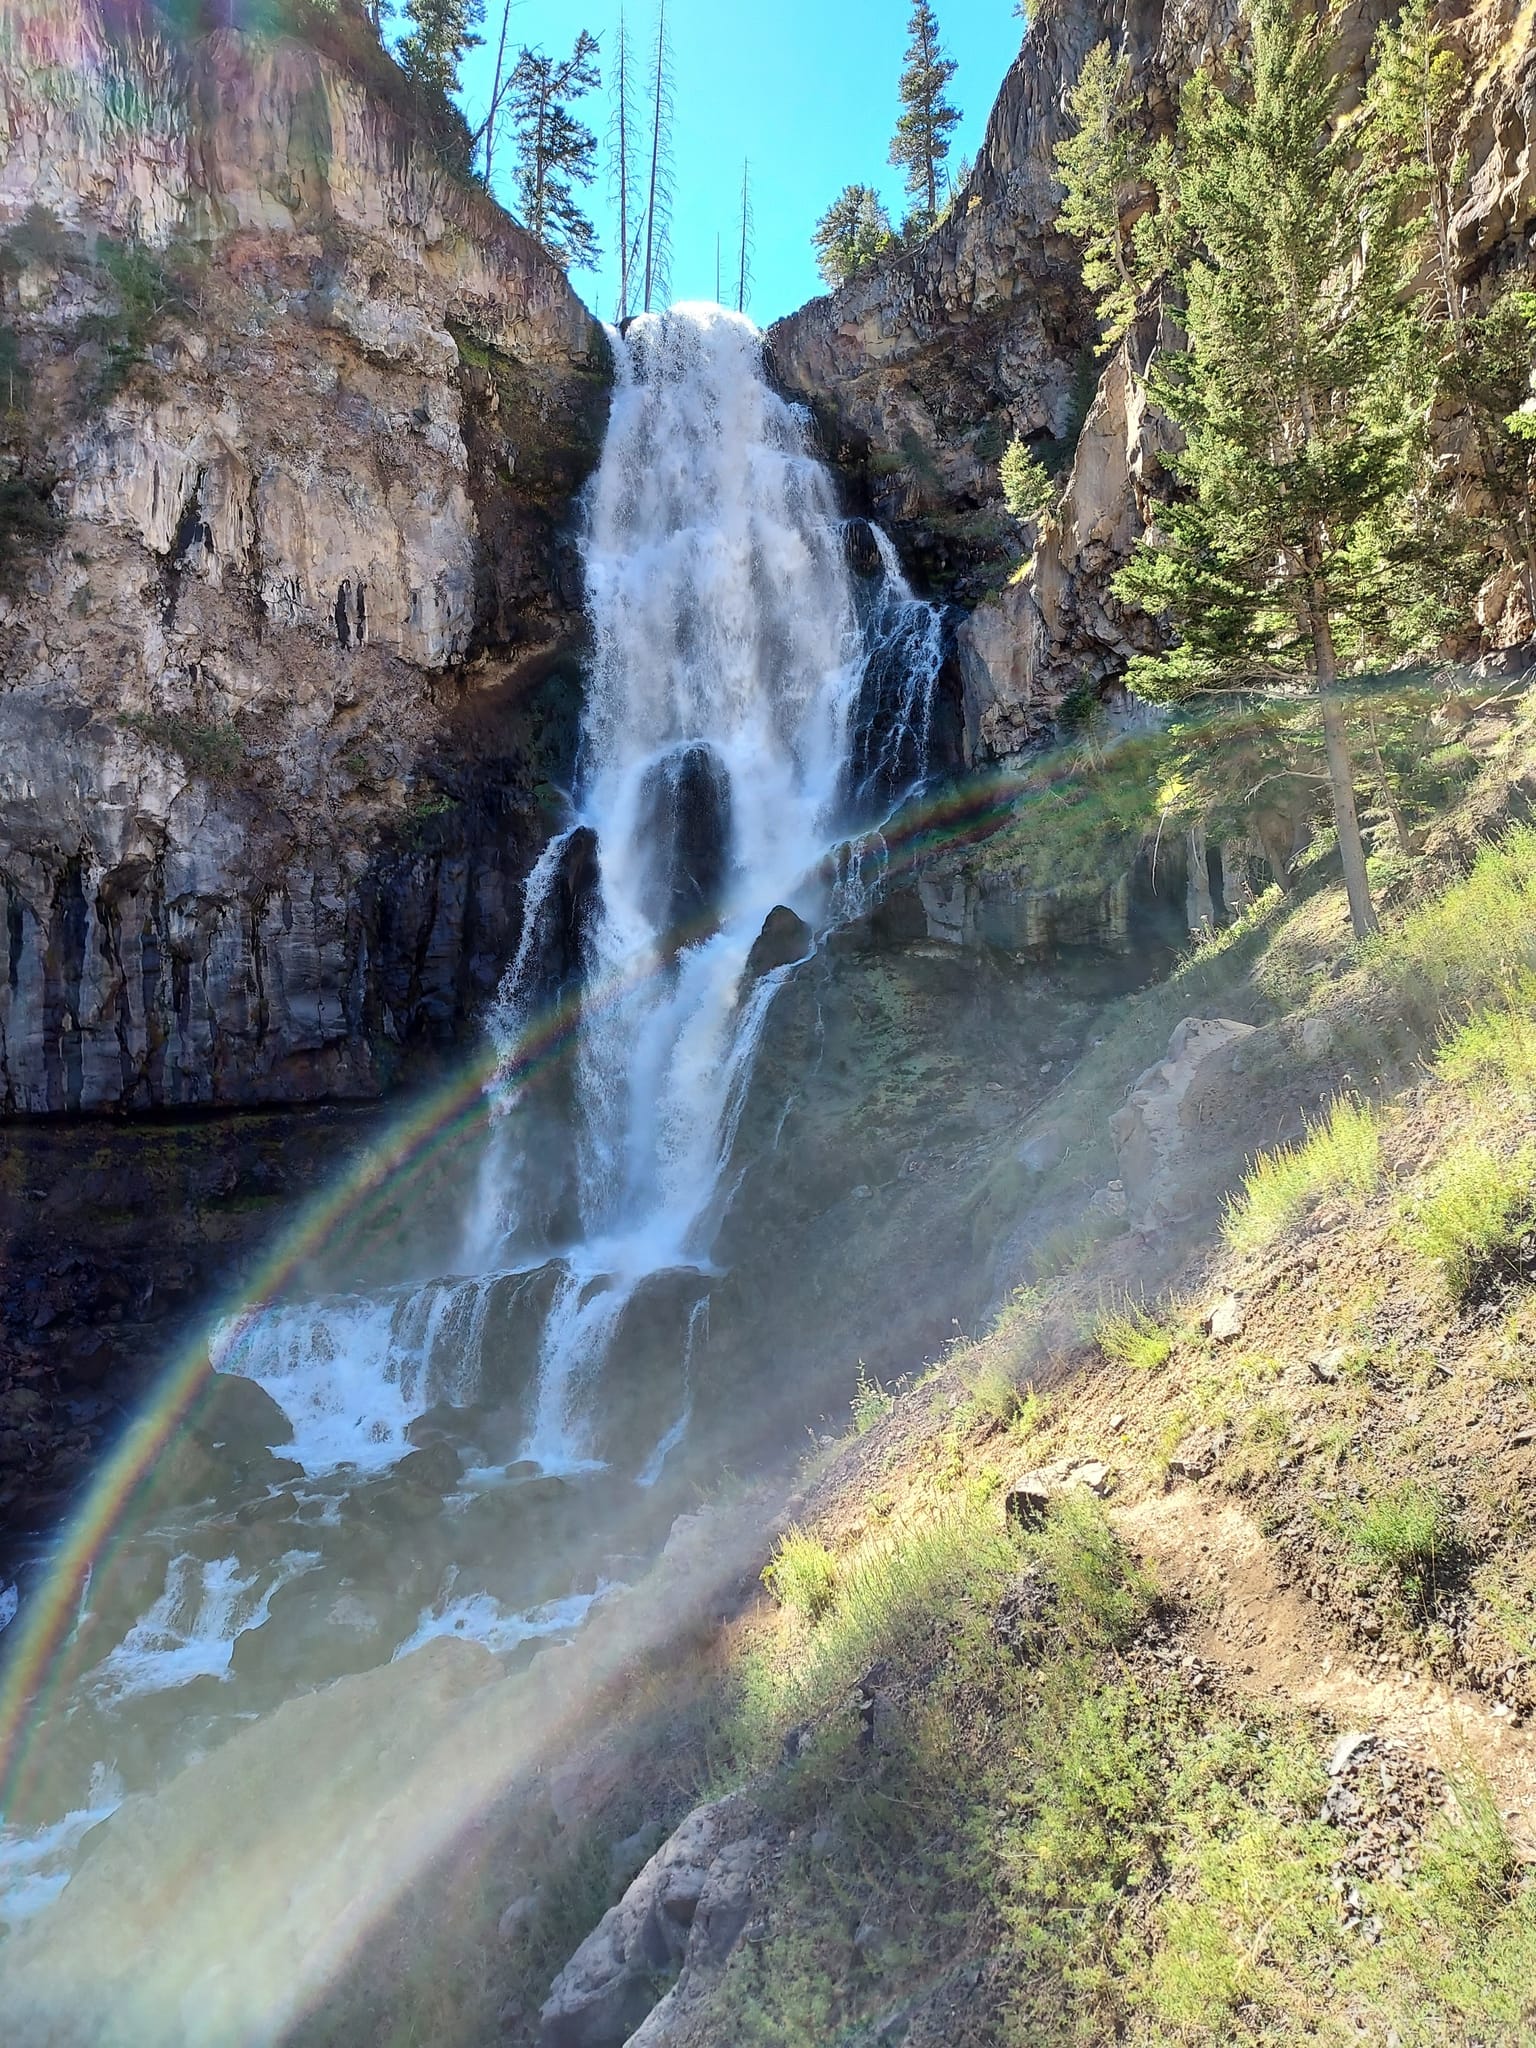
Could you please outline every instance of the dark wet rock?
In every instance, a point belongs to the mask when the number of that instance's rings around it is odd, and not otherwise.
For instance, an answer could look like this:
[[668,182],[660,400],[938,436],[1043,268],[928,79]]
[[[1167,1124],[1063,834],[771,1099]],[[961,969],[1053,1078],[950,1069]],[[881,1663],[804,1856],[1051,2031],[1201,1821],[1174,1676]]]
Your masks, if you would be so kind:
[[674,751],[647,773],[640,797],[644,842],[652,851],[645,891],[646,908],[653,921],[678,944],[692,943],[711,928],[732,867],[732,824],[730,779],[714,747],[697,741]]
[[394,1468],[396,1478],[412,1487],[420,1487],[439,1495],[450,1493],[458,1486],[461,1474],[460,1457],[453,1445],[445,1440],[440,1440],[429,1445],[413,1450],[397,1462]]
[[770,911],[762,929],[748,956],[747,973],[753,979],[806,959],[813,950],[814,938],[809,925],[790,908],[780,905]]
[[210,1443],[236,1456],[249,1456],[258,1451],[285,1446],[293,1441],[293,1426],[276,1400],[254,1380],[231,1374],[213,1374],[195,1409],[195,1427]]
[[337,1584],[315,1573],[278,1588],[265,1623],[236,1637],[231,1658],[232,1674],[281,1693],[318,1686],[388,1661],[397,1646],[415,1626],[420,1603],[401,1586],[389,1591]]
[[884,567],[876,539],[869,521],[863,518],[854,518],[846,522],[843,529],[843,544],[845,560],[851,573],[858,578],[874,578],[881,575]]
[[561,1262],[553,1261],[530,1273],[509,1275],[496,1283],[485,1318],[479,1394],[482,1406],[528,1411],[536,1381],[545,1326],[550,1307],[567,1271]]

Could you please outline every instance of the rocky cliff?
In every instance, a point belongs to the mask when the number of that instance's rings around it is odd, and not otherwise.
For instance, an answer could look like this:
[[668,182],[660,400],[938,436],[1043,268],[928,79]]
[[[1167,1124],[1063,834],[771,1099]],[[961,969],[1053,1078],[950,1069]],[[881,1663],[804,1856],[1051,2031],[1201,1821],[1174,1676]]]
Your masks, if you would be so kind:
[[540,800],[570,764],[580,597],[569,505],[595,455],[606,403],[606,344],[559,270],[496,206],[448,176],[405,124],[341,66],[302,42],[222,31],[190,43],[109,33],[85,0],[4,0],[0,29],[0,869],[9,951],[0,991],[0,1111],[29,1113],[375,1095],[413,1053],[458,1033],[515,949],[521,879],[547,829]]
[[[1111,689],[1146,627],[1128,619],[1108,591],[1160,486],[1167,428],[1147,407],[1141,377],[1158,342],[1155,310],[1106,362],[1095,356],[1096,331],[1072,244],[1058,233],[1054,150],[1066,130],[1066,102],[1088,50],[1106,38],[1132,61],[1132,89],[1166,130],[1187,77],[1232,46],[1240,13],[1233,0],[1117,0],[1091,9],[1042,0],[998,98],[974,170],[945,220],[924,243],[774,326],[769,340],[781,381],[815,408],[830,451],[927,579],[966,609],[958,640],[968,749],[973,759],[1010,755],[1050,730],[1068,697]],[[1464,58],[1469,85],[1459,133],[1465,165],[1452,235],[1465,282],[1476,291],[1536,267],[1536,33],[1521,0],[1442,0],[1435,10]],[[1024,568],[1022,541],[1002,508],[996,462],[1016,434],[1065,477],[1061,509]],[[1342,62],[1355,90],[1378,22],[1392,10],[1380,0],[1351,0],[1342,13]],[[1491,578],[1478,619],[1490,645],[1509,645],[1532,629],[1507,584]]]

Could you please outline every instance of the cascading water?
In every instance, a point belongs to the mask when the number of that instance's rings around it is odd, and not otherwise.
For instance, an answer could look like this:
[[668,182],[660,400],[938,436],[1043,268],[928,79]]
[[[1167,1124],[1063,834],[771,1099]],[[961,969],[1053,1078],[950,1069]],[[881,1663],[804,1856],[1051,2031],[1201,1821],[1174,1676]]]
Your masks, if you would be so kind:
[[[574,1629],[606,1583],[608,1559],[574,1489],[560,1482],[608,1455],[633,1484],[637,1518],[688,1439],[699,1389],[695,1348],[708,1334],[712,1246],[735,1182],[725,1180],[763,1026],[777,988],[827,927],[866,908],[885,856],[880,826],[924,777],[943,636],[938,614],[912,598],[885,538],[839,516],[830,478],[808,451],[803,419],[766,384],[755,330],[716,308],[682,308],[615,337],[616,387],[604,455],[589,493],[584,554],[593,647],[574,813],[528,877],[522,938],[488,1022],[498,1059],[456,1253],[436,1276],[371,1291],[281,1303],[230,1321],[211,1344],[217,1370],[262,1384],[292,1426],[278,1466],[227,1464],[221,1483],[194,1466],[189,1493],[142,1533],[142,1557],[81,1599],[81,1662],[51,1792],[24,1830],[0,1828],[0,1924],[43,1907],[64,1884],[79,1836],[121,1796],[119,1767],[143,1784],[220,1717],[257,1711],[293,1690],[456,1634],[504,1653]],[[671,1375],[618,1440],[598,1440],[629,1368],[659,1342]],[[439,1476],[423,1487],[399,1462],[415,1448]],[[475,1416],[455,1437],[443,1414]],[[173,1713],[186,1688],[185,1743]],[[127,1726],[143,1710],[148,1748]]]
[[[547,1324],[530,1455],[554,1467],[583,1457],[578,1388],[598,1369],[627,1300],[645,1277],[707,1261],[716,1194],[761,1026],[784,967],[751,981],[748,957],[770,911],[785,904],[814,925],[826,911],[828,858],[851,824],[908,791],[925,771],[932,695],[943,652],[938,614],[915,602],[882,535],[873,600],[861,607],[830,478],[807,451],[803,421],[765,383],[757,334],[742,320],[701,307],[638,323],[621,351],[612,419],[591,502],[584,556],[594,646],[583,744],[581,821],[595,848],[595,887],[581,934],[586,993],[577,1043],[574,1130],[576,1238]],[[504,1115],[476,1233],[490,1225],[506,1259],[531,1250],[519,1198],[517,1103],[523,1044],[541,994],[527,944],[507,977],[492,1022],[502,1056],[497,1090]],[[530,886],[525,924],[536,933],[561,870],[558,858],[542,863]]]
[[[527,882],[522,940],[488,1022],[500,1057],[490,1102],[494,1127],[466,1213],[459,1274],[390,1296],[274,1311],[234,1333],[218,1363],[261,1379],[299,1424],[298,1457],[378,1466],[405,1449],[404,1426],[434,1399],[472,1396],[489,1293],[508,1276],[560,1261],[544,1327],[524,1456],[557,1473],[591,1463],[590,1393],[635,1290],[655,1274],[708,1264],[723,1174],[766,1012],[787,967],[751,976],[748,957],[770,911],[788,905],[813,929],[862,911],[885,858],[879,824],[927,772],[934,688],[944,654],[941,615],[912,597],[887,538],[860,522],[851,537],[828,474],[808,451],[804,418],[767,385],[756,330],[716,308],[684,306],[615,337],[616,389],[602,461],[590,491],[583,553],[592,641],[576,817],[547,847]],[[569,1095],[560,1112],[558,1187],[528,1169],[538,1139],[524,1100],[530,1047],[560,1003],[579,1005]]]

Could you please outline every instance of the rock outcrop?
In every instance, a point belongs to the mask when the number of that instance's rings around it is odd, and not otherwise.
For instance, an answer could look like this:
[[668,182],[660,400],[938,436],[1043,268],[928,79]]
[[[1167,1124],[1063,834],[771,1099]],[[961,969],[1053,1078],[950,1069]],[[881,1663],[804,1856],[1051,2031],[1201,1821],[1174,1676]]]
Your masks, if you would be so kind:
[[[694,1810],[660,1848],[556,1977],[540,2017],[540,2048],[622,2048],[625,2042],[657,2048],[671,2038],[671,2023],[725,1963],[745,1929],[750,1913],[754,1872],[769,1858],[773,1846],[747,1796],[737,1793]],[[676,1980],[658,2001],[659,1980],[675,1972]]]
[[[1158,340],[1155,309],[1102,365],[1075,248],[1058,233],[1054,151],[1067,126],[1066,101],[1089,49],[1106,38],[1131,61],[1132,89],[1166,132],[1185,80],[1230,49],[1240,28],[1237,0],[1199,0],[1191,6],[1136,0],[1093,10],[1042,0],[995,105],[973,172],[940,226],[924,242],[775,325],[769,340],[783,385],[815,408],[829,451],[920,573],[971,613],[958,634],[968,756],[974,761],[1010,755],[1050,732],[1069,698],[1111,688],[1148,629],[1128,622],[1107,588],[1143,527],[1168,445],[1168,425],[1148,409],[1142,378]],[[1435,10],[1463,54],[1470,83],[1458,135],[1466,166],[1451,238],[1472,297],[1536,268],[1536,39],[1519,0],[1439,0]],[[1019,532],[1001,507],[997,460],[1016,434],[1065,478],[1059,516],[1033,537]],[[1478,610],[1487,643],[1506,646],[1531,630],[1511,578],[1492,575]],[[1372,0],[1350,0],[1340,26],[1347,99],[1357,93],[1381,7]]]
[[1190,1018],[1175,1027],[1165,1057],[1139,1076],[1110,1122],[1131,1226],[1147,1232],[1183,1223],[1209,1200],[1213,1183],[1209,1170],[1211,1150],[1221,1148],[1229,1121],[1222,1108],[1222,1095],[1241,1068],[1240,1048],[1256,1034],[1253,1026],[1229,1018]]
[[306,44],[223,31],[184,46],[113,38],[88,3],[10,6],[0,56],[0,283],[24,400],[5,416],[0,459],[13,501],[32,493],[30,529],[0,534],[0,879],[10,940],[0,999],[0,1111],[26,1113],[376,1095],[413,1051],[452,1037],[487,997],[516,943],[521,879],[548,830],[538,785],[564,773],[574,736],[574,687],[559,665],[581,627],[568,506],[595,454],[605,405],[606,344],[558,269],[495,205],[454,180],[353,76]]

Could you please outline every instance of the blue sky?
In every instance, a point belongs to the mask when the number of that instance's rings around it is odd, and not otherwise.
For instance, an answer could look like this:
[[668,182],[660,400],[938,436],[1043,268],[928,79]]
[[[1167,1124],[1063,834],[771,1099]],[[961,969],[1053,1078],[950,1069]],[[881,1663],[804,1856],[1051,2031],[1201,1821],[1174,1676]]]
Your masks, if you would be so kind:
[[[911,0],[667,0],[676,82],[673,290],[675,298],[714,298],[717,233],[727,279],[733,272],[743,157],[751,160],[756,227],[751,314],[763,326],[822,290],[808,242],[815,221],[845,183],[876,184],[899,219],[903,204],[901,177],[886,163]],[[1009,0],[933,0],[946,46],[960,66],[952,92],[965,114],[952,161],[975,152],[1002,77],[1017,51],[1023,28]],[[508,41],[564,54],[582,25],[602,38],[607,56],[619,0],[514,0]],[[501,0],[487,0],[486,47],[473,52],[466,66],[464,103],[477,120],[488,97]],[[614,314],[615,272],[607,261],[599,271],[574,274],[576,290],[606,319]],[[626,16],[637,44],[650,43],[656,0],[626,0]],[[575,109],[602,138],[608,128],[606,90]],[[605,177],[590,192],[605,248],[616,239],[609,226]],[[496,177],[499,196],[508,197],[510,161],[498,144]]]

